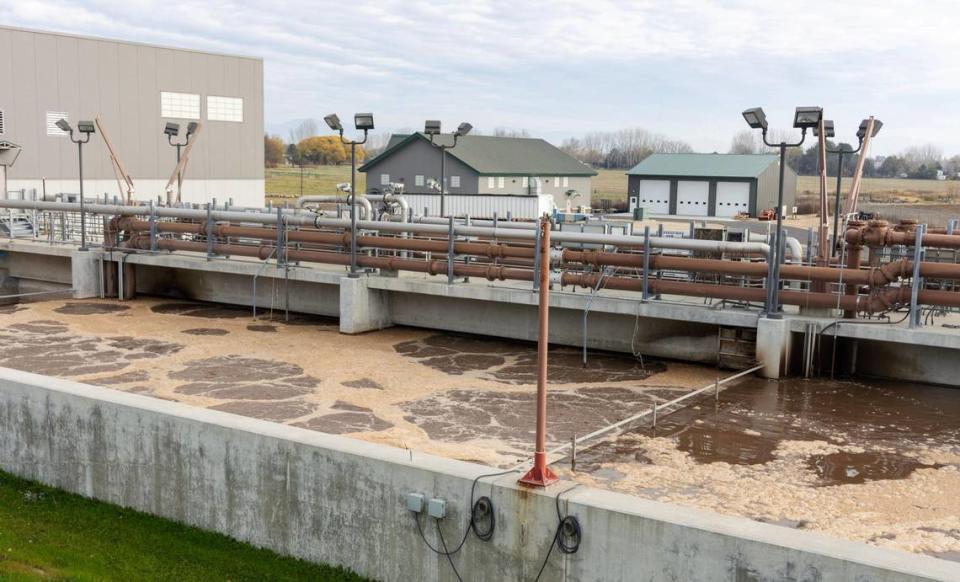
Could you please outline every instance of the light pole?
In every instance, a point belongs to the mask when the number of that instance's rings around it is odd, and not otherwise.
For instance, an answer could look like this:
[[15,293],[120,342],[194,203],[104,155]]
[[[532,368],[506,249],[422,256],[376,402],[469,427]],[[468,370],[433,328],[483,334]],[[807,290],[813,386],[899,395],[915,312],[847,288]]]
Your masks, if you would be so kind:
[[435,147],[439,148],[441,152],[441,169],[440,192],[440,216],[445,218],[445,195],[446,191],[445,168],[445,156],[446,150],[456,146],[459,137],[467,135],[472,129],[472,125],[466,122],[461,123],[453,134],[453,143],[449,145],[435,142],[435,137],[441,134],[441,122],[438,120],[426,120],[424,133],[429,136],[431,144]]
[[[860,152],[862,148],[868,125],[869,120],[864,119],[861,123],[857,132],[858,144],[857,149],[845,149],[841,146],[834,150],[827,148],[825,152],[838,155],[838,163],[834,217],[834,223],[833,234],[831,244],[831,254],[836,252],[838,240],[841,192],[841,184],[843,168],[843,159],[845,154],[856,154]],[[825,137],[830,138],[835,136],[834,123],[832,120],[824,120],[825,133]],[[876,136],[883,124],[878,120],[874,120],[874,129],[872,133],[872,137]],[[814,128],[814,135],[817,135],[817,128]]]
[[69,134],[70,140],[78,145],[79,176],[80,196],[81,245],[79,251],[88,251],[86,243],[83,174],[82,146],[90,141],[91,134],[95,133],[95,127],[93,121],[79,121],[77,124],[77,130],[84,136],[83,139],[74,139],[74,130],[66,119],[61,119],[55,123],[60,130]]
[[354,278],[360,277],[357,266],[357,230],[355,173],[356,169],[356,146],[366,143],[368,136],[368,131],[374,129],[374,122],[372,113],[356,113],[355,118],[355,129],[363,131],[363,140],[346,140],[343,135],[344,129],[337,115],[332,113],[323,119],[331,129],[338,132],[342,143],[351,145],[351,193],[348,199],[350,203],[351,233],[350,268],[349,277]]
[[767,318],[777,319],[781,317],[781,309],[779,301],[779,280],[781,257],[784,182],[786,160],[786,152],[788,147],[800,147],[805,139],[807,129],[817,127],[822,117],[822,107],[796,107],[793,126],[802,130],[801,140],[792,144],[782,140],[778,145],[767,141],[768,126],[765,114],[761,108],[753,108],[745,110],[742,115],[750,127],[754,129],[761,129],[763,141],[766,146],[779,148],[780,160],[778,196],[778,205],[776,209],[777,225],[769,259],[773,262],[770,280],[767,285]]
[[[181,148],[189,143],[191,137],[199,125],[195,122],[190,122],[187,127],[186,140],[182,143],[174,143],[172,138],[179,135],[180,125],[177,123],[167,122],[163,133],[168,136],[168,143],[176,148],[177,160],[177,166],[179,167],[181,156]],[[178,170],[177,177],[177,200],[179,203],[182,199],[182,171]]]

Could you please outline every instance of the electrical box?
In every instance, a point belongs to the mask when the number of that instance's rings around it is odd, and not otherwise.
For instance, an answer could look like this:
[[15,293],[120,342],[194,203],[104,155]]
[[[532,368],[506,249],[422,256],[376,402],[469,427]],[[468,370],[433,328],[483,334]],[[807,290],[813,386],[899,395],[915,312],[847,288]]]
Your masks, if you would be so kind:
[[446,513],[446,504],[445,500],[437,498],[431,498],[428,503],[428,515],[437,519],[441,519],[445,517]]
[[409,511],[416,513],[422,513],[424,507],[425,497],[423,494],[415,493],[408,493],[406,497],[406,506]]

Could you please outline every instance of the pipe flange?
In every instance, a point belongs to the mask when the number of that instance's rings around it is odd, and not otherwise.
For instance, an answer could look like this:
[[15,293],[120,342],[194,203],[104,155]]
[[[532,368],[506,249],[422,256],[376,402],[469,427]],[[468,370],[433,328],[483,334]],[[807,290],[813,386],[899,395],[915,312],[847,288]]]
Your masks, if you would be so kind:
[[551,284],[563,285],[562,277],[563,273],[560,271],[551,271],[549,276],[549,280]]
[[563,255],[563,249],[557,248],[550,248],[550,260],[551,266],[560,266],[564,264]]

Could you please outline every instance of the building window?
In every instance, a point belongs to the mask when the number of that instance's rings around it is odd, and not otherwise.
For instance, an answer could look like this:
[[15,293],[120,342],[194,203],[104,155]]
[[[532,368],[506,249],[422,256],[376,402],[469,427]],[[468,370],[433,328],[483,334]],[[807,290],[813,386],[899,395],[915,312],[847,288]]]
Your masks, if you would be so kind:
[[207,96],[207,119],[213,121],[243,122],[243,98],[237,98],[214,96]]
[[171,92],[161,92],[161,117],[165,118],[188,119],[200,120],[200,95],[196,94],[192,94]]
[[521,184],[523,188],[528,188],[529,186],[529,181],[528,177],[524,176],[522,179]]
[[64,131],[57,127],[56,123],[61,120],[69,120],[67,112],[54,112],[48,111],[46,114],[46,132],[48,136],[62,136],[69,135],[69,133]]
[[5,133],[4,115],[4,111],[0,108],[0,135],[4,135]]
[[488,185],[488,189],[492,189],[496,187],[496,184],[495,177],[491,176],[487,178]]
[[450,186],[453,188],[460,188],[460,176],[455,175],[450,177]]
[[502,177],[502,176],[497,178],[497,188],[502,189],[505,187],[505,177]]
[[388,186],[390,183],[390,175],[388,174],[381,174],[380,177],[380,184],[384,186]]
[[424,175],[416,175],[415,178],[415,185],[420,187],[424,186],[425,182],[425,178]]
[[569,187],[569,177],[563,177],[563,187],[565,188]]

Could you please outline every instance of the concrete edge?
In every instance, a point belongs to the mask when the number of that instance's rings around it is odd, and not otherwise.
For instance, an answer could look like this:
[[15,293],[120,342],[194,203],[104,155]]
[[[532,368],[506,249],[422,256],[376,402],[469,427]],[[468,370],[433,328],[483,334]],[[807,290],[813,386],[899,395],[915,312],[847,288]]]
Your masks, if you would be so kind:
[[[564,503],[591,507],[718,534],[830,557],[841,560],[937,580],[960,580],[960,564],[932,557],[878,547],[812,532],[800,531],[739,517],[725,515],[583,486],[578,486],[563,495]],[[180,417],[191,421],[332,450],[345,454],[370,458],[399,465],[435,471],[470,480],[486,474],[499,472],[495,468],[387,446],[338,435],[333,435],[232,414],[76,382],[0,367],[0,381],[32,385],[95,401],[101,401],[133,409]],[[514,490],[524,489],[531,494],[551,498],[568,489],[572,482],[564,482],[544,490],[531,490],[518,484],[516,473],[488,479],[488,483]]]

